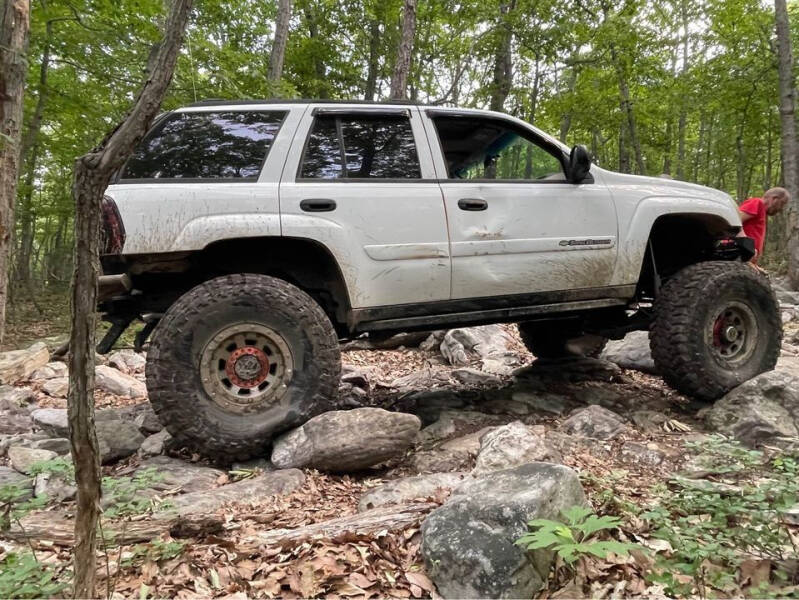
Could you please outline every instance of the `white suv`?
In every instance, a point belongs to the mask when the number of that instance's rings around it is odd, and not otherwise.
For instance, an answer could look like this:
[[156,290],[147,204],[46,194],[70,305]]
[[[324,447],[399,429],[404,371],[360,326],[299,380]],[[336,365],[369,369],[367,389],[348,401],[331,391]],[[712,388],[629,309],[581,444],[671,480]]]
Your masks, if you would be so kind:
[[494,322],[518,322],[524,340],[538,358],[598,353],[607,338],[619,338],[634,329],[649,329],[654,360],[671,386],[702,399],[714,399],[748,378],[775,366],[782,333],[777,303],[766,278],[744,263],[751,257],[751,239],[738,237],[741,225],[734,201],[722,192],[692,184],[609,172],[591,163],[585,147],[569,148],[523,121],[495,112],[398,104],[248,101],[199,103],[161,116],[108,190],[104,206],[106,247],[100,307],[112,327],[98,350],[105,351],[134,319],[147,322],[137,339],[139,347],[152,335],[146,366],[150,400],[164,425],[179,441],[221,458],[239,458],[263,451],[273,435],[331,407],[340,379],[339,341],[368,331],[370,336]]

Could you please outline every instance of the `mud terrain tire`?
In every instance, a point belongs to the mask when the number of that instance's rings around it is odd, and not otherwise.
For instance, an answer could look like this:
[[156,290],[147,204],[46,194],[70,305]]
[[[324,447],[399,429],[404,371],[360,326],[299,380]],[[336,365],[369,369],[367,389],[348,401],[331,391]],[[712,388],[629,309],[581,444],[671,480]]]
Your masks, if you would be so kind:
[[530,352],[537,358],[562,358],[578,356],[596,358],[601,354],[607,343],[607,339],[599,336],[589,335],[575,336],[564,333],[563,326],[544,322],[520,322],[517,327],[522,341]]
[[169,309],[155,329],[147,358],[146,378],[150,401],[161,422],[178,443],[191,448],[219,462],[228,462],[263,454],[275,434],[301,424],[311,417],[329,409],[335,401],[340,378],[341,364],[337,336],[327,315],[309,295],[283,280],[256,274],[236,274],[213,279],[190,290]]
[[775,367],[781,347],[782,329],[778,302],[767,278],[748,265],[738,262],[713,261],[700,263],[684,268],[665,283],[655,303],[655,315],[650,330],[650,346],[654,362],[668,384],[679,391],[700,400],[710,401],[719,398],[733,388],[759,374]]

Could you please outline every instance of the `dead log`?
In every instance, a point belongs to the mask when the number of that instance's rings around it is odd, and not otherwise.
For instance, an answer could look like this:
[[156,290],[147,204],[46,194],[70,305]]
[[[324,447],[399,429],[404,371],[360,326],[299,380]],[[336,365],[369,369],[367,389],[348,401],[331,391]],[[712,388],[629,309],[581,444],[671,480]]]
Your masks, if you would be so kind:
[[439,505],[430,502],[380,507],[352,515],[338,518],[294,529],[278,529],[264,532],[246,539],[244,545],[293,547],[308,541],[323,540],[338,540],[372,536],[384,531],[399,531],[418,525],[427,513]]

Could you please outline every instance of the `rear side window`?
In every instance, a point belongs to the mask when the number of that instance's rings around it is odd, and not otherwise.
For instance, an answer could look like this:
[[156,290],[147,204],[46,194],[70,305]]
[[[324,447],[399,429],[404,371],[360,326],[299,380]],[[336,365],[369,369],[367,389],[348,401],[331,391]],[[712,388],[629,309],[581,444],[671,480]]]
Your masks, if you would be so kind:
[[409,117],[380,115],[370,116],[317,116],[308,137],[299,176],[304,179],[420,179],[421,173],[413,134]]
[[285,116],[285,112],[267,111],[230,112],[204,112],[176,113],[167,117],[146,136],[124,168],[120,179],[192,179],[225,180],[256,180],[264,161]]

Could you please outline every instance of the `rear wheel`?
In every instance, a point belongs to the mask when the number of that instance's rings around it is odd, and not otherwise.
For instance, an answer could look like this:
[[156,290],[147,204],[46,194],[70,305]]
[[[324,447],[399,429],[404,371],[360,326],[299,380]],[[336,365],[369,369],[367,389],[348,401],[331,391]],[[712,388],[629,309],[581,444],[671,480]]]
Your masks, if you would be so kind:
[[781,347],[782,329],[778,303],[766,277],[743,263],[713,261],[689,266],[672,277],[663,287],[655,305],[655,317],[650,330],[650,344],[654,361],[667,383],[681,392],[702,400],[713,400],[756,375],[775,367]]
[[607,339],[601,336],[589,335],[579,335],[579,332],[569,331],[569,327],[560,323],[542,322],[519,322],[518,328],[522,341],[531,353],[538,358],[561,358],[578,356],[595,358],[599,356],[607,343]]
[[275,434],[297,425],[333,406],[340,376],[340,357],[337,337],[330,321],[319,305],[307,294],[285,281],[262,275],[240,274],[217,278],[197,286],[178,300],[163,317],[154,332],[147,360],[146,377],[151,404],[165,427],[178,442],[218,460],[244,459],[264,452]]

